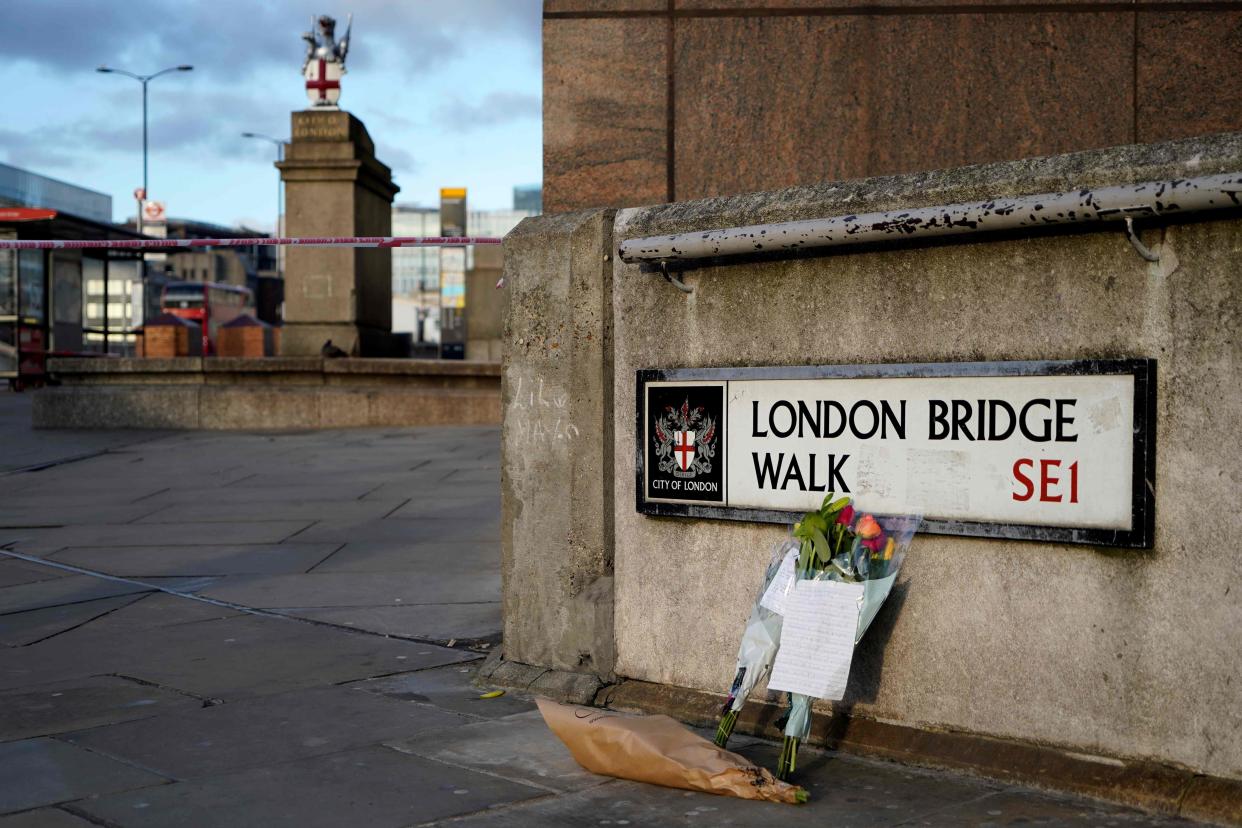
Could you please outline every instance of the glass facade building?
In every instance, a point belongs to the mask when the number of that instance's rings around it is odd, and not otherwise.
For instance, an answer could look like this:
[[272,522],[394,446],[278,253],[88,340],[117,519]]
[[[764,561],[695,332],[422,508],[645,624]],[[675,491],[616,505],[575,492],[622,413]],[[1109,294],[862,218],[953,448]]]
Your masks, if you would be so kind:
[[[393,248],[392,255],[393,331],[413,333],[415,342],[440,343],[442,264],[442,248],[427,247],[423,248]],[[392,235],[400,237],[432,237],[441,235],[440,213],[438,208],[409,205],[395,205],[392,211]],[[470,210],[467,214],[467,235],[503,237],[523,219],[537,213],[527,210]],[[474,251],[472,246],[465,249],[464,271],[454,256],[448,258],[454,284],[461,279],[456,275],[474,267]],[[466,302],[463,283],[462,301]]]
[[0,203],[12,206],[39,207],[51,209],[103,223],[110,223],[112,219],[112,200],[111,196],[74,185],[5,164],[0,163]]
[[[393,295],[407,296],[439,289],[438,249],[434,248],[394,248],[392,263]],[[439,236],[440,232],[439,212],[437,208],[397,205],[392,210],[392,235],[407,237]]]
[[516,185],[513,189],[513,206],[514,210],[524,211],[535,216],[542,213],[542,189],[541,184]]

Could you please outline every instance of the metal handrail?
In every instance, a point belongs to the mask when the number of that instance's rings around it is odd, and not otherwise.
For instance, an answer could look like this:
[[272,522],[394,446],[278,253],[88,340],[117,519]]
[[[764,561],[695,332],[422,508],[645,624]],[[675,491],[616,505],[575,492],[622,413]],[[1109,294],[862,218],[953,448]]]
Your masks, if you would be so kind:
[[979,202],[845,215],[836,217],[716,229],[628,239],[620,243],[619,257],[627,263],[666,264],[729,256],[794,254],[800,251],[860,244],[1093,222],[1126,221],[1133,242],[1132,219],[1242,206],[1242,171],[1209,176],[995,199]]

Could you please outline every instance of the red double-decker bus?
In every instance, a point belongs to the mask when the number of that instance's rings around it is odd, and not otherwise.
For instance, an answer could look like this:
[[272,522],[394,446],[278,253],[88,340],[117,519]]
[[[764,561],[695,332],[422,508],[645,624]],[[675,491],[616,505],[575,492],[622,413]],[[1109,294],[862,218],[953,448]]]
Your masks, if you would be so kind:
[[215,353],[219,328],[241,315],[254,312],[253,295],[249,289],[237,286],[213,283],[195,282],[180,282],[166,285],[163,290],[161,307],[164,312],[199,323],[202,330],[202,353],[207,356]]

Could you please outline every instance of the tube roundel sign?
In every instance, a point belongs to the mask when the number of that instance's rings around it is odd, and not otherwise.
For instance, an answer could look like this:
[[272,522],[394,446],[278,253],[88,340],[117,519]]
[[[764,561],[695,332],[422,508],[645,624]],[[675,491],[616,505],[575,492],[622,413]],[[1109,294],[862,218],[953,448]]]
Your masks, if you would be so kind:
[[640,370],[637,377],[636,509],[644,514],[789,523],[820,502],[826,492],[849,493],[869,511],[924,515],[923,532],[1139,547],[1151,546],[1154,523],[1155,360],[1112,360]]

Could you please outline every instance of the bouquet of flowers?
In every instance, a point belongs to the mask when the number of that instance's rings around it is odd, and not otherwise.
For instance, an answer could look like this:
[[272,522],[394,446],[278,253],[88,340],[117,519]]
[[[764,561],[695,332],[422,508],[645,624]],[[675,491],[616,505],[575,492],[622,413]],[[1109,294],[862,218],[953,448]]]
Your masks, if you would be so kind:
[[766,570],[763,583],[756,598],[746,625],[738,652],[736,674],[723,708],[714,743],[721,748],[726,747],[737,721],[737,717],[753,689],[770,670],[778,649],[783,616],[764,605],[764,598],[783,566],[788,572],[789,564],[785,562],[798,548],[794,541],[788,540],[777,545]]
[[[853,643],[858,644],[891,590],[910,542],[921,521],[919,516],[879,516],[857,512],[849,497],[834,498],[834,493],[829,493],[818,510],[809,512],[795,525],[793,535],[800,545],[795,580],[832,581],[862,585]],[[783,747],[778,765],[777,778],[786,780],[795,769],[798,746],[809,734],[811,696],[790,692]]]
[[[856,613],[848,606],[845,623],[856,623],[838,686],[843,690],[849,654],[870,625],[891,590],[912,537],[922,519],[917,516],[878,516],[859,512],[849,497],[836,498],[829,492],[819,509],[808,513],[794,526],[793,538],[777,546],[765,572],[763,584],[750,614],[739,649],[735,677],[722,711],[715,742],[724,748],[733,731],[739,713],[756,684],[771,673],[776,663],[787,658],[817,661],[820,652],[780,653],[785,628],[786,601],[800,580],[827,581],[859,585]],[[795,770],[798,745],[809,734],[811,695],[788,692],[789,707],[783,721],[785,736],[777,772],[778,779],[786,779]]]

